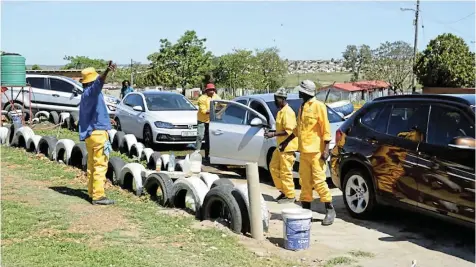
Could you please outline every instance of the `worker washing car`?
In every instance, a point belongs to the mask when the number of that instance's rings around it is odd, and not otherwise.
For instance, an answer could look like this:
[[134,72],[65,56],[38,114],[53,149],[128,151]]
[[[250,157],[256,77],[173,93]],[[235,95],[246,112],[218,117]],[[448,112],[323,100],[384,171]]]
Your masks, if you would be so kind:
[[197,129],[196,150],[201,150],[202,142],[205,141],[204,144],[205,156],[204,160],[209,162],[209,152],[210,148],[209,141],[209,134],[210,112],[210,100],[219,100],[220,98],[216,93],[216,89],[214,83],[208,83],[205,88],[204,92],[198,99],[198,107],[199,109],[197,115]]
[[103,85],[109,72],[115,70],[116,66],[110,61],[106,70],[100,76],[93,67],[82,70],[82,82],[84,90],[81,99],[79,113],[79,133],[81,141],[85,141],[88,154],[87,164],[88,186],[88,192],[92,205],[109,205],[114,204],[114,201],[109,199],[105,196],[104,185],[106,181],[106,174],[108,167],[108,160],[111,147],[109,140],[108,132],[111,128],[110,120],[102,92]]
[[[289,142],[283,151],[280,151],[278,147],[273,153],[269,166],[272,178],[276,188],[280,191],[280,195],[275,200],[280,204],[293,203],[295,200],[295,191],[293,175],[293,167],[295,160],[295,153],[298,148],[298,138],[295,138]],[[294,110],[287,104],[287,91],[283,88],[281,88],[274,94],[275,104],[279,110],[276,116],[276,131],[268,131],[264,134],[266,138],[271,138],[276,137],[278,146],[289,136],[291,135],[296,127],[296,116]]]
[[299,92],[299,96],[303,101],[298,113],[297,126],[293,133],[284,141],[280,145],[280,151],[286,151],[287,146],[289,146],[296,135],[298,138],[298,148],[300,152],[300,163],[299,170],[301,189],[300,201],[303,208],[310,210],[313,199],[313,189],[319,194],[320,200],[325,204],[326,212],[322,225],[331,225],[336,217],[335,209],[332,204],[332,196],[326,182],[326,161],[329,156],[329,144],[331,140],[330,126],[329,124],[326,105],[315,98],[316,88],[315,83],[309,80],[304,80],[296,88]]

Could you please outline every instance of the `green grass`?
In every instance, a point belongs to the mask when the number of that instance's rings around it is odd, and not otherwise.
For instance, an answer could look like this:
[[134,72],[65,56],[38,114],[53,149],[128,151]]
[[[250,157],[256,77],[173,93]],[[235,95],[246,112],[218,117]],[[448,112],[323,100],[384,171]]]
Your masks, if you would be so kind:
[[373,253],[359,250],[353,250],[355,251],[350,251],[349,254],[355,257],[362,258],[371,258],[375,257],[375,253],[374,255]]
[[323,86],[331,85],[334,81],[337,82],[346,82],[350,81],[351,75],[350,73],[342,72],[332,72],[328,73],[324,72],[320,72],[316,73],[294,74],[288,74],[286,78],[285,84],[283,86],[287,88],[290,87],[294,87],[298,85],[301,80],[309,79],[315,82],[319,81]]
[[[238,244],[236,235],[226,234],[216,229],[201,229],[190,227],[196,221],[190,216],[170,216],[146,197],[138,198],[116,187],[107,186],[106,194],[118,202],[112,207],[103,207],[93,206],[77,195],[85,194],[84,175],[78,170],[40,158],[23,150],[7,147],[1,147],[2,187],[2,266],[43,266],[47,267],[60,266],[155,266],[292,266],[296,264],[273,258],[260,257]],[[60,192],[52,189],[62,187],[67,189]]]
[[339,256],[339,257],[332,258],[326,261],[326,262],[324,265],[324,267],[332,267],[342,265],[347,265],[352,263],[356,261],[348,257],[343,256]]

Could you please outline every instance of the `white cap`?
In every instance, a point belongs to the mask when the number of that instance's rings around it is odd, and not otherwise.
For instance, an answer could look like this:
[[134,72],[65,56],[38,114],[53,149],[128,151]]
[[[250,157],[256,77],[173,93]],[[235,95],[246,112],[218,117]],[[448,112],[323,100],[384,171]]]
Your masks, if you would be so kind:
[[316,92],[316,86],[314,82],[310,80],[304,80],[293,90],[297,91],[304,93],[311,96],[315,96]]

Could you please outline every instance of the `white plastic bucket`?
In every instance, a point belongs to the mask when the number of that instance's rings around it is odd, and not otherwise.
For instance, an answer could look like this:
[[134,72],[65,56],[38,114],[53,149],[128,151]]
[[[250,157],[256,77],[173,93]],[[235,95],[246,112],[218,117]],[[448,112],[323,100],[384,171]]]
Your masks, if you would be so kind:
[[312,218],[312,211],[305,209],[299,209],[286,209],[282,210],[283,225],[284,245],[285,249],[291,250],[295,251],[308,249],[310,245],[310,234]]

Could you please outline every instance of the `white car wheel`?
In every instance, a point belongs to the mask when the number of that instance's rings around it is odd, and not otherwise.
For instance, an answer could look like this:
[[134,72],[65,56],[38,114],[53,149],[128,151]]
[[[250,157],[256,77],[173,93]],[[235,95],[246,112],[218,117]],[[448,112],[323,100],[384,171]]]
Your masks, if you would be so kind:
[[361,175],[355,174],[348,178],[345,184],[345,190],[344,188],[345,196],[345,200],[348,207],[351,211],[357,214],[360,214],[366,211],[369,203],[370,195],[369,191],[369,187],[365,179]]

